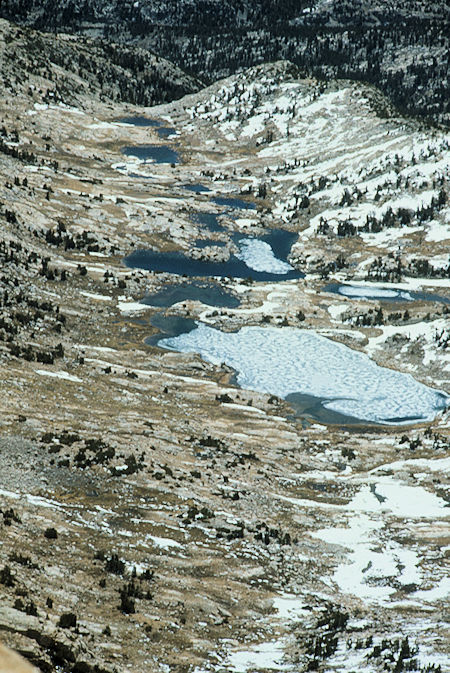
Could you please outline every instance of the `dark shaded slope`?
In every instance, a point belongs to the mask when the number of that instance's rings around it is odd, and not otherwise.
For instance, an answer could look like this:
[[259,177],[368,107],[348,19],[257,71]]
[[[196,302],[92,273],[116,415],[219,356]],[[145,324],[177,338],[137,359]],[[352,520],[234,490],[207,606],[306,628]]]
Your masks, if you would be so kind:
[[309,0],[178,0],[142,0],[138,3],[127,0],[66,0],[56,3],[51,0],[2,0],[0,13],[12,20],[31,24],[45,30],[63,30],[98,34],[122,43],[133,41],[169,59],[200,78],[211,81],[254,64],[281,59],[289,59],[309,72],[319,76],[352,78],[376,84],[404,112],[426,116],[437,122],[448,123],[450,116],[448,65],[449,61],[449,5],[447,1],[400,0],[394,4],[386,0],[336,0],[326,3]]
[[5,88],[17,93],[28,90],[29,84],[36,77],[41,78],[43,100],[62,101],[66,103],[76,103],[80,96],[87,95],[93,98],[143,105],[152,105],[176,99],[201,88],[202,84],[165,59],[153,55],[147,50],[132,46],[119,45],[103,40],[96,40],[82,36],[74,37],[62,34],[43,33],[27,28],[20,29],[6,21],[0,21],[0,72]]

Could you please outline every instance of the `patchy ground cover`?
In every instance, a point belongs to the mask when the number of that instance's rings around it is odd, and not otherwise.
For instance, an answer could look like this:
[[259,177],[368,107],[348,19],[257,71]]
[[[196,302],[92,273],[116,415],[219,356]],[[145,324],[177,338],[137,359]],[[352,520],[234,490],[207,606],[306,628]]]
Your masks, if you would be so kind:
[[[209,233],[232,254],[234,232],[251,233],[252,240],[280,227],[297,235],[288,263],[306,277],[270,282],[225,278],[213,282],[240,300],[239,305],[215,307],[187,297],[165,309],[166,316],[198,320],[223,333],[259,328],[298,328],[330,338],[432,388],[449,392],[447,305],[423,299],[401,303],[325,292],[326,283],[370,283],[407,292],[419,290],[448,296],[448,137],[402,120],[376,116],[382,100],[374,91],[352,84],[297,81],[290,68],[282,63],[253,69],[176,103],[148,110],[106,103],[74,107],[37,101],[38,89],[16,95],[14,109],[3,95],[0,114],[1,309],[0,372],[2,382],[0,460],[0,637],[44,671],[198,671],[312,670],[335,671],[445,670],[449,647],[444,618],[448,589],[444,567],[448,544],[448,411],[429,422],[401,427],[324,425],[305,413],[295,416],[288,402],[275,395],[236,386],[230,365],[203,361],[198,354],[169,352],[143,342],[158,331],[150,322],[162,310],[140,300],[183,280],[172,274],[126,268],[122,258],[139,247],[190,254],[193,242],[206,233],[201,215],[215,213],[222,229]],[[182,157],[179,164],[145,163],[120,154],[123,147],[172,143]],[[159,137],[156,126],[134,126],[116,120],[143,115],[177,129],[177,140]],[[213,198],[237,197],[256,204],[254,209],[235,208]],[[201,250],[208,260],[218,251],[214,246]],[[210,191],[187,190],[184,186],[199,184]]]

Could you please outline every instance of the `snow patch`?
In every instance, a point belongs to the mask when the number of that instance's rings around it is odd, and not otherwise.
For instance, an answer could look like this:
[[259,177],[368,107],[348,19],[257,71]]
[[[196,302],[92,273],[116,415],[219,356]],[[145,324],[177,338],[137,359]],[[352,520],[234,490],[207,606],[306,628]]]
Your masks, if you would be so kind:
[[129,301],[118,301],[118,307],[121,313],[125,315],[128,315],[133,313],[145,311],[149,308],[148,306],[139,302]]
[[55,371],[57,372],[46,370],[35,370],[35,373],[39,375],[46,376],[54,378],[57,378],[73,382],[77,382],[81,383],[83,381],[79,377],[75,376],[63,371]]

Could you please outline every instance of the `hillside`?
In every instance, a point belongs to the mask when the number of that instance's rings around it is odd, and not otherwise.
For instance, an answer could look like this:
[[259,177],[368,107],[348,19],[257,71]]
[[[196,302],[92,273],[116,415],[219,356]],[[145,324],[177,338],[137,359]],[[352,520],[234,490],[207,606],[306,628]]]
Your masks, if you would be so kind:
[[424,2],[420,0],[379,0],[375,3],[364,0],[347,0],[287,2],[278,0],[254,1],[184,0],[180,2],[142,0],[138,2],[115,0],[109,2],[70,0],[59,2],[56,10],[53,1],[3,0],[0,9],[0,15],[15,21],[27,23],[48,31],[55,30],[93,34],[127,44],[133,42],[169,59],[201,79],[210,82],[255,64],[286,58],[300,67],[307,73],[325,78],[349,78],[377,85],[403,113],[423,116],[434,122],[449,124],[449,2]]
[[[119,87],[101,77],[107,46],[64,36],[42,35],[1,22],[0,156],[0,639],[44,673],[221,673],[287,672],[380,673],[404,670],[443,673],[450,653],[446,627],[450,417],[448,205],[449,134],[399,115],[378,89],[353,82],[306,79],[294,64],[284,61],[256,66],[175,100],[148,108],[120,101]],[[92,50],[93,73],[72,66],[85,48]],[[40,53],[49,48],[67,51],[74,55],[64,63]]]
[[26,93],[32,86],[34,101],[74,104],[87,97],[94,101],[119,101],[142,105],[150,105],[175,99],[199,89],[201,85],[167,60],[153,55],[145,50],[87,38],[36,32],[28,28],[20,29],[0,19],[0,73],[4,89],[17,96]]

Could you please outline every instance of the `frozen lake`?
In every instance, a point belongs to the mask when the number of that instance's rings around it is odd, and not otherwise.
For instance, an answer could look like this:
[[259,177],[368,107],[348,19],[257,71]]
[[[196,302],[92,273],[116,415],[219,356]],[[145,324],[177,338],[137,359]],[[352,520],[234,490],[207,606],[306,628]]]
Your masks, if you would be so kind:
[[297,395],[319,399],[322,408],[344,417],[365,422],[392,425],[430,421],[450,403],[449,397],[416,381],[412,376],[379,366],[366,355],[311,331],[292,327],[244,327],[237,332],[226,333],[199,322],[195,328],[183,333],[159,340],[158,345],[171,350],[199,353],[204,359],[214,364],[226,363],[235,370],[237,382],[241,387],[287,398]]
[[410,291],[392,287],[384,287],[364,285],[340,284],[333,283],[324,287],[323,291],[341,295],[355,299],[365,299],[389,302],[402,302],[419,300],[428,301],[436,301],[449,304],[450,300],[442,296],[432,293]]

